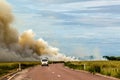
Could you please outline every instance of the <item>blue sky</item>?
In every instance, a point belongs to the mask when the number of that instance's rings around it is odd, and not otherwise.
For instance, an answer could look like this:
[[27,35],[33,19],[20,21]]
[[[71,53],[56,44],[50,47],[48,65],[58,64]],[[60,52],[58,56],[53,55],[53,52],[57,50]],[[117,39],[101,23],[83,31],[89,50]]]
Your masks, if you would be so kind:
[[6,0],[12,5],[13,11],[14,16],[15,14],[15,22],[13,23],[20,33],[24,32],[25,30],[32,29],[36,34],[36,39],[41,38],[45,40],[51,45],[60,49],[60,52],[65,54],[69,56],[78,56],[95,55],[97,54],[102,56],[105,55],[111,55],[120,56],[120,6],[120,0]]

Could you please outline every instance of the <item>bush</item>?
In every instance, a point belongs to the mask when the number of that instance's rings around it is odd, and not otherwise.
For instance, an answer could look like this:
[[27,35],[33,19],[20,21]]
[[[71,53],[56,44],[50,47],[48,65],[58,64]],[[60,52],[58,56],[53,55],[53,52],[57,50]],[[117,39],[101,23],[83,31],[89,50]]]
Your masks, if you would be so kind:
[[11,70],[17,68],[18,68],[18,64],[8,64],[10,65],[4,64],[6,65],[0,65],[0,69],[5,70]]
[[107,76],[111,76],[111,72],[107,72],[106,76],[107,74]]
[[30,67],[37,65],[35,64],[30,64],[22,63],[21,66],[22,70],[23,69]]
[[101,67],[97,65],[93,65],[89,67],[88,70],[89,72],[94,73],[101,73]]
[[6,70],[1,70],[0,68],[0,76],[4,75],[5,74],[9,72]]
[[67,62],[66,61],[65,66],[67,66],[74,69],[78,66],[70,63],[72,62]]
[[68,62],[64,63],[64,65],[69,67],[70,68],[75,69],[84,70],[84,65],[82,64],[83,65],[79,64],[81,65],[72,64],[71,62]]

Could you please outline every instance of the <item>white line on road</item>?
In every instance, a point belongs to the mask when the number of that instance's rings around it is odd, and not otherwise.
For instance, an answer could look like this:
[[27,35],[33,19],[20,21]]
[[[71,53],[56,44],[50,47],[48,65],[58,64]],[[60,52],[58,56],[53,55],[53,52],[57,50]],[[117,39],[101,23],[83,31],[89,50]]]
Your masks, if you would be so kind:
[[61,76],[62,75],[58,75],[56,76],[60,78]]
[[10,78],[6,80],[10,80],[17,75],[17,73],[15,74],[10,77],[8,77]]
[[55,72],[52,72],[53,75]]

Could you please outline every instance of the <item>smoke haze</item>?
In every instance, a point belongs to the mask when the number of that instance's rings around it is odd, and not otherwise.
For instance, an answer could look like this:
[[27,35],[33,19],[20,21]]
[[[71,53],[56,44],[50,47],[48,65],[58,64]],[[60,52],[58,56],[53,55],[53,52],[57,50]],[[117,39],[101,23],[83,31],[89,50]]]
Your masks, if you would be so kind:
[[24,32],[20,35],[18,34],[17,30],[12,27],[11,28],[12,21],[13,23],[14,18],[12,14],[11,8],[9,4],[4,0],[0,0],[0,61],[34,61],[39,60],[40,56],[43,57],[41,56],[46,56],[51,60],[74,60],[74,59],[70,57],[66,57],[66,56],[60,53],[59,54],[59,49],[57,48],[55,48],[51,46],[49,46],[47,42],[40,38],[41,39],[35,40],[34,37],[35,35],[32,30],[28,30]]

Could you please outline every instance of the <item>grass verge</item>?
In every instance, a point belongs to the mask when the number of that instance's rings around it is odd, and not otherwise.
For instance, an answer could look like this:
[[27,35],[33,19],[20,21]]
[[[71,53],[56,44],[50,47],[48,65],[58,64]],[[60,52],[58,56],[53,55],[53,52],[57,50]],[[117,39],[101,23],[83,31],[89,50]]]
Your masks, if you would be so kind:
[[20,63],[21,65],[21,69],[26,69],[24,68],[32,67],[36,65],[39,65],[41,63],[39,62],[0,62],[0,77],[12,72],[18,70],[19,66]]
[[78,61],[74,62],[66,62],[64,63],[66,67],[67,65],[69,68],[81,70],[85,70],[90,72],[94,74],[97,73],[99,73],[105,75],[114,77],[119,78],[120,78],[120,61]]

